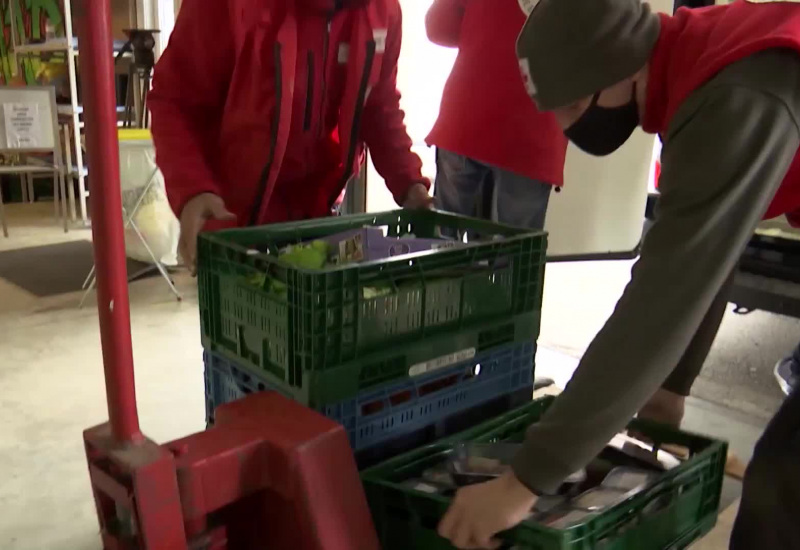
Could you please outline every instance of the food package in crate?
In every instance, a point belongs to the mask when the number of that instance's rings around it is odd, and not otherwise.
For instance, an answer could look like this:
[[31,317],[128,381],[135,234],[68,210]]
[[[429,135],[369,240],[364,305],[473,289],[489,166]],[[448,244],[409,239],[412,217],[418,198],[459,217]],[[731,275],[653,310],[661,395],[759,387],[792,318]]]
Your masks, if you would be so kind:
[[[293,266],[304,269],[322,269],[331,264],[342,264],[384,259],[404,254],[447,248],[460,245],[457,241],[441,239],[422,239],[409,234],[399,238],[385,236],[381,227],[364,227],[323,237],[318,239],[285,246],[276,251],[267,252],[279,257],[283,261]],[[263,252],[253,247],[250,253],[257,254]]]
[[[566,493],[561,486],[554,494],[540,495],[524,521],[501,536],[507,548],[540,548],[574,550],[589,548],[659,548],[686,547],[712,529],[718,514],[727,445],[723,442],[634,419],[628,428],[644,439],[634,439],[626,435],[616,436],[584,469],[587,477]],[[512,445],[523,440],[528,427],[540,420],[554,400],[550,397],[534,400],[526,405],[424,449],[418,449],[362,472],[362,478],[380,533],[382,547],[386,550],[404,550],[414,548],[450,549],[452,545],[436,536],[436,526],[441,522],[447,503],[459,489],[451,469],[454,462],[471,454],[460,452],[459,447],[468,441],[484,446],[474,457],[498,459],[500,463],[488,463],[481,459],[472,473],[503,473],[508,448],[491,451],[495,442]]]
[[[564,529],[586,520],[590,516],[600,513],[616,505],[652,485],[658,478],[658,473],[664,469],[621,452],[610,444],[596,459],[585,468],[568,477],[554,494],[540,496],[527,519],[553,528]],[[520,448],[519,444],[502,442],[488,443],[457,443],[448,453],[444,461],[423,471],[421,476],[407,480],[404,485],[417,491],[445,496],[453,496],[456,490],[461,487],[492,480],[510,471],[510,463]]]
[[340,264],[378,260],[406,254],[457,246],[459,242],[452,240],[418,238],[412,235],[407,235],[399,238],[385,236],[381,227],[365,227],[360,229],[347,231],[329,236],[322,239],[331,246],[331,263]]
[[[497,442],[499,443],[463,443],[456,446],[450,459],[450,466],[453,477],[457,485],[461,486],[484,482],[496,478],[509,471],[511,462],[521,447],[519,444]],[[586,478],[586,470],[580,470],[567,478],[563,483],[568,486],[583,482]]]

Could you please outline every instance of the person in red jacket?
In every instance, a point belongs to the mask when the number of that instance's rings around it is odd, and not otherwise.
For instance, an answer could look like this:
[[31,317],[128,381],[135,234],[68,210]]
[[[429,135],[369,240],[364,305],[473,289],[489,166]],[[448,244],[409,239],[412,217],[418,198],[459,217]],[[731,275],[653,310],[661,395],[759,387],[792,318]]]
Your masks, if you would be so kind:
[[187,264],[193,265],[197,233],[205,226],[208,230],[231,225],[244,226],[327,216],[362,161],[364,144],[369,145],[374,163],[400,206],[423,207],[429,203],[429,182],[421,175],[421,160],[412,152],[396,87],[397,65],[401,44],[401,10],[397,0],[185,0],[168,45],[156,68],[149,103],[158,164],[164,174],[169,201],[181,222],[181,251]]
[[426,28],[429,39],[438,45],[458,48],[458,55],[444,90],[438,118],[426,142],[436,146],[437,170],[434,191],[436,208],[465,215],[474,215],[485,184],[494,187],[493,217],[502,223],[536,229],[543,229],[548,202],[553,187],[562,185],[567,143],[552,113],[539,113],[521,85],[514,48],[515,40],[526,18],[517,0],[435,0],[426,16]]
[[[622,145],[639,124],[645,131],[662,135],[660,198],[656,219],[646,237],[630,281],[612,315],[586,351],[570,383],[538,423],[531,426],[510,471],[494,481],[461,489],[439,526],[439,533],[461,548],[496,547],[495,535],[527,518],[538,495],[553,493],[565,478],[586,465],[660,387],[680,360],[762,218],[800,212],[800,5],[795,2],[737,2],[705,8],[680,10],[673,16],[655,14],[639,0],[541,0],[536,3],[518,39],[517,51],[526,88],[541,110],[554,112],[568,139],[592,155],[607,155]],[[731,539],[731,549],[800,549],[800,392],[792,392],[768,425],[755,448],[744,479],[741,504]]]

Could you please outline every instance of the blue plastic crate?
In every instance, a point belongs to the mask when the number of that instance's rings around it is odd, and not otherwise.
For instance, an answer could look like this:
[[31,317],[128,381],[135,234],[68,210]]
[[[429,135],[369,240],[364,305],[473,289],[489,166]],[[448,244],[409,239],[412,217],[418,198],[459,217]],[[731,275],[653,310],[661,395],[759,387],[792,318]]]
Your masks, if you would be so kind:
[[[358,451],[374,447],[423,429],[447,418],[506,396],[517,396],[532,389],[535,345],[531,343],[505,345],[492,348],[458,364],[399,381],[394,381],[361,393],[357,397],[322,407],[319,412],[342,424],[347,431],[354,450]],[[213,352],[204,352],[205,366],[207,421],[213,424],[213,411],[217,406],[240,398],[252,392],[269,390],[280,391],[248,367],[242,367]]]

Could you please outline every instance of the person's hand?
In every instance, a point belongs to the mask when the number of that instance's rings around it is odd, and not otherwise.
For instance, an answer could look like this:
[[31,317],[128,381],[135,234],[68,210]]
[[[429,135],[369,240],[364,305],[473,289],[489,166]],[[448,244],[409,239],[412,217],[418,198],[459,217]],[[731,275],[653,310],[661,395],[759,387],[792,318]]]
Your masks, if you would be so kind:
[[516,477],[513,473],[509,472],[492,481],[462,488],[457,493],[449,509],[438,526],[438,534],[448,540],[456,547],[462,549],[491,549],[498,548],[501,542],[494,538],[497,533],[510,529],[527,518],[537,499]]
[[198,235],[203,228],[207,220],[212,219],[227,221],[235,220],[237,216],[228,211],[221,197],[211,193],[202,193],[189,200],[184,206],[180,216],[180,231],[179,250],[185,264],[193,276],[196,272],[196,256]]
[[423,184],[417,183],[410,187],[407,193],[406,198],[403,204],[403,208],[414,209],[418,209],[433,208],[433,198],[429,195],[427,187]]

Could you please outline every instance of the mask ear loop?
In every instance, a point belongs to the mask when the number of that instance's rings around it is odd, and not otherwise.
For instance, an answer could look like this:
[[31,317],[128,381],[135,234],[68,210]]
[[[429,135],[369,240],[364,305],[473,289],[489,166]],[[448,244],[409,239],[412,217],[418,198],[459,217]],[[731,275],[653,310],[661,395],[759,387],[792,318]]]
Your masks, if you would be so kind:
[[[593,95],[591,100],[590,107],[598,106],[599,97],[603,90],[597,92]],[[635,103],[637,99],[636,96],[637,85],[636,82],[633,82],[632,89],[631,97],[630,98],[629,103]]]

